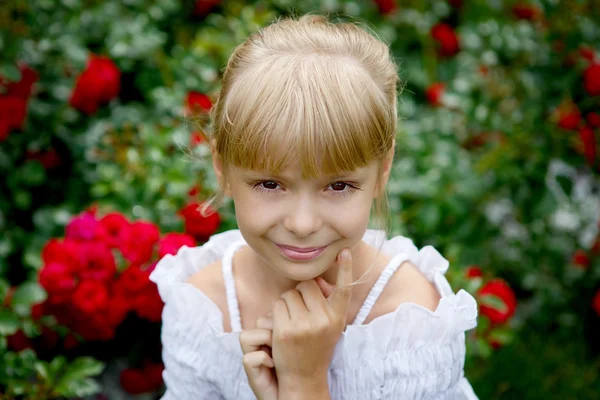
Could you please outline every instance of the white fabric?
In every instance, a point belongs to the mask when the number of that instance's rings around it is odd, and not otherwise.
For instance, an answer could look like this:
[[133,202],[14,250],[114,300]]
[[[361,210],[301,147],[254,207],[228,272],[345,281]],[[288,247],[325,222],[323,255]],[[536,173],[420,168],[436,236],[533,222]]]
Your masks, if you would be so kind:
[[[473,400],[477,399],[463,372],[465,353],[465,331],[476,327],[477,305],[472,296],[463,290],[454,294],[444,275],[450,265],[433,247],[427,246],[419,251],[409,239],[398,236],[386,241],[382,231],[368,230],[362,240],[378,248],[384,239],[381,251],[393,257],[389,265],[409,260],[435,285],[441,297],[438,307],[434,312],[413,303],[403,303],[392,313],[378,317],[366,325],[349,325],[336,346],[328,375],[331,395],[333,400],[396,399],[438,399]],[[189,277],[204,267],[234,251],[243,239],[239,230],[231,230],[211,237],[205,245],[193,248],[183,247],[175,256],[167,255],[158,264],[149,278],[157,284],[164,303],[162,335],[164,370],[163,375],[167,390],[162,400],[187,400],[206,399],[247,400],[256,399],[249,386],[241,361],[243,355],[239,343],[239,322],[232,333],[223,332],[223,317],[218,307],[198,289],[186,282]],[[229,312],[238,310],[234,289],[226,288]],[[233,282],[233,275],[225,279]],[[235,318],[239,321],[239,311]]]

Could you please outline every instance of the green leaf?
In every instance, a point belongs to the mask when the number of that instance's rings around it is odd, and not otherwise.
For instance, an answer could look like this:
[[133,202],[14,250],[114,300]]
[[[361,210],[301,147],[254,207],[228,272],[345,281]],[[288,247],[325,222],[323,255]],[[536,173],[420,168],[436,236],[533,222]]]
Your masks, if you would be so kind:
[[0,335],[6,335],[6,336],[14,334],[18,330],[19,326],[19,320],[15,314],[8,310],[0,310]]
[[44,182],[46,174],[43,165],[38,161],[33,160],[25,163],[19,172],[23,183],[28,186],[37,186]]
[[68,397],[80,397],[92,395],[97,393],[101,391],[101,386],[96,382],[92,379],[82,379],[84,380],[71,381],[66,389],[60,392],[57,391],[60,395]]
[[[62,375],[58,379],[57,384],[55,389],[57,393],[67,396],[67,393],[71,393],[70,390],[73,390],[74,385],[83,380],[91,376],[95,376],[100,374],[104,368],[104,364],[90,357],[81,357],[76,359],[71,363],[68,366]],[[83,386],[87,387],[89,386],[85,385]]]
[[47,363],[43,361],[39,361],[35,362],[34,367],[38,375],[42,380],[44,383],[51,384],[52,382],[50,375],[50,371],[49,367]]
[[508,311],[508,307],[504,301],[499,297],[495,295],[491,294],[485,294],[480,297],[479,302],[481,304],[503,313]]
[[47,297],[47,295],[43,288],[36,282],[30,281],[32,282],[27,282],[18,287],[13,296],[12,303],[14,305],[23,305],[29,307],[36,304],[43,302]]
[[12,63],[5,63],[0,65],[0,75],[4,76],[9,81],[13,82],[17,82],[21,80],[21,72],[17,66]]
[[5,298],[9,288],[10,288],[10,285],[5,280],[1,279],[0,280],[0,304],[2,304],[4,299]]

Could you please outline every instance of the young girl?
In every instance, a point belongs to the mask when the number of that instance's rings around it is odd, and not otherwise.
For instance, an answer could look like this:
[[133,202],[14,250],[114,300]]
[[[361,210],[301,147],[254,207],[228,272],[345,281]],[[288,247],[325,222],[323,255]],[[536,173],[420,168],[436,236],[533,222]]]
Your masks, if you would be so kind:
[[173,400],[202,399],[312,399],[477,399],[463,373],[465,353],[465,331],[476,326],[477,307],[473,298],[463,290],[454,295],[444,276],[449,262],[430,246],[419,251],[408,238],[396,237],[386,241],[386,230],[367,229],[372,207],[377,221],[387,220],[385,187],[393,161],[397,118],[397,70],[387,46],[355,24],[333,24],[324,17],[308,15],[298,19],[283,19],[259,31],[235,49],[226,67],[219,99],[211,114],[214,128],[210,139],[214,166],[221,190],[216,199],[228,196],[233,200],[239,229],[215,235],[203,246],[181,249],[177,255],[163,258],[151,275],[164,301],[162,342],[167,391],[163,399]]

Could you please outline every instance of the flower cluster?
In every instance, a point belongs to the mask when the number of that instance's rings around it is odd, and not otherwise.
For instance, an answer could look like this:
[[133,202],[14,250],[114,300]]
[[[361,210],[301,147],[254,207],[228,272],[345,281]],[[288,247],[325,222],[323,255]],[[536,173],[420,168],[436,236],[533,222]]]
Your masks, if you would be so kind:
[[99,218],[95,210],[89,210],[73,218],[67,226],[64,239],[51,239],[43,249],[42,256],[44,264],[39,273],[40,284],[48,292],[48,298],[41,306],[44,314],[54,315],[58,321],[80,335],[86,340],[109,340],[114,337],[116,329],[130,312],[150,321],[160,322],[163,305],[155,285],[148,277],[159,259],[168,254],[175,254],[181,246],[195,246],[196,240],[189,235],[178,233],[169,233],[161,237],[158,227],[150,222],[141,221],[131,222],[119,213],[109,213]]

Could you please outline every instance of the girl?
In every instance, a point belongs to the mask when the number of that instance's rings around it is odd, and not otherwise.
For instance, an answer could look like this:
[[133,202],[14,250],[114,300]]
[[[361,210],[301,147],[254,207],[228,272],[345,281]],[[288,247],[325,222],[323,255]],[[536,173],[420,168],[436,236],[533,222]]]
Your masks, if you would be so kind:
[[323,17],[310,15],[297,19],[283,19],[252,35],[233,52],[225,70],[219,99],[212,111],[213,132],[210,138],[214,169],[222,191],[212,200],[219,201],[226,195],[233,199],[239,229],[214,235],[203,247],[181,249],[177,255],[163,258],[151,275],[164,301],[162,342],[167,391],[162,399],[267,399],[477,399],[464,375],[465,331],[476,326],[477,307],[473,298],[463,290],[454,295],[444,275],[449,263],[431,246],[418,251],[410,240],[399,236],[386,241],[386,230],[367,229],[373,203],[376,222],[387,221],[385,187],[392,165],[396,133],[397,71],[387,46],[353,23],[333,24]]

